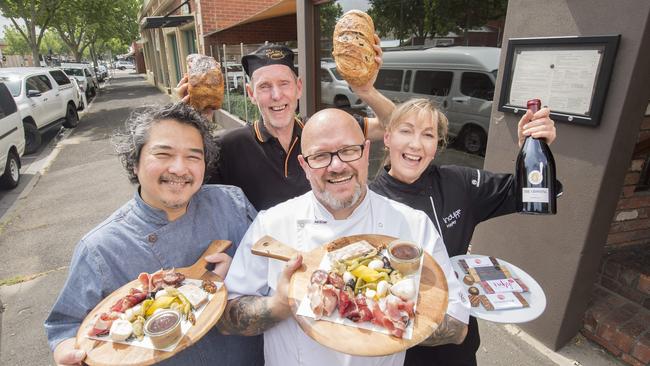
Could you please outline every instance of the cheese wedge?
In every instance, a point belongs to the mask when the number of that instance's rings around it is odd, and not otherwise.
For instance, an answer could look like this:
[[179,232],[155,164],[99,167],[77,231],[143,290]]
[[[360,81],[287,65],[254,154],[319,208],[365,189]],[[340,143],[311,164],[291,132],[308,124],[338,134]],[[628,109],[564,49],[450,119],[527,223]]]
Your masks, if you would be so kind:
[[194,309],[198,309],[199,308],[208,301],[208,297],[207,293],[197,286],[192,284],[187,284],[178,288],[179,292],[184,295],[191,304]]

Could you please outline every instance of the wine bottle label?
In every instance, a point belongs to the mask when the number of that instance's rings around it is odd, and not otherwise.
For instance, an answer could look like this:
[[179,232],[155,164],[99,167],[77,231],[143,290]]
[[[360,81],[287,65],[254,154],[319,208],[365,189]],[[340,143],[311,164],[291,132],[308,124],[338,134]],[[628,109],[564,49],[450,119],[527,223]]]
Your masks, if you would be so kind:
[[524,202],[547,203],[549,203],[549,188],[522,188],[522,201]]
[[528,175],[528,182],[529,180],[530,184],[537,185],[541,183],[543,179],[543,175],[541,171],[536,170],[532,170]]

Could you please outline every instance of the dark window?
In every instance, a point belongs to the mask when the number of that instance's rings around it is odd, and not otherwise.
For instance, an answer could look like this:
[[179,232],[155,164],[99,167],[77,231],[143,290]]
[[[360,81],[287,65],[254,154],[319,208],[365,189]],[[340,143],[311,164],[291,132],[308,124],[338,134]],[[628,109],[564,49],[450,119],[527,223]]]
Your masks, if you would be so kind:
[[328,71],[323,69],[321,69],[320,72],[320,76],[321,82],[331,82],[333,81]]
[[431,71],[418,70],[415,76],[415,80],[413,88],[414,93],[424,94],[436,96],[444,96],[448,95],[451,87],[453,75],[453,72]]
[[334,68],[330,68],[330,70],[334,76],[337,80],[344,80],[344,79],[339,73],[336,67],[332,67]]
[[0,118],[3,118],[16,112],[17,111],[17,107],[13,98],[10,92],[4,83],[0,83]]
[[376,89],[392,91],[400,91],[401,89],[403,74],[403,70],[396,70],[380,69],[375,84]]
[[47,91],[51,89],[52,89],[52,85],[49,78],[45,75],[38,75],[38,77],[43,83],[43,84],[47,86],[46,90],[43,91]]
[[28,78],[26,81],[26,87],[27,91],[34,90],[39,92],[42,93],[46,92],[51,89],[51,88],[40,79],[39,76],[35,76]]
[[68,77],[62,71],[56,70],[52,70],[54,71],[50,71],[50,75],[54,78],[57,84],[61,86],[66,85],[71,83]]
[[491,101],[493,99],[494,91],[494,85],[491,80],[486,74],[471,72],[464,72],[461,81],[461,93],[468,96]]
[[412,71],[407,69],[402,86],[404,92],[408,92],[410,91],[410,87]]

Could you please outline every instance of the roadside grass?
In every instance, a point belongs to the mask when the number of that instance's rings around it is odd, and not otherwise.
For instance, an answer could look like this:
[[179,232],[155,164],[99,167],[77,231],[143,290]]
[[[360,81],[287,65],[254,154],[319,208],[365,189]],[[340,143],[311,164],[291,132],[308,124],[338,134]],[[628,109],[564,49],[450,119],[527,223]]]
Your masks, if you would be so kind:
[[29,281],[48,274],[54,272],[66,269],[69,267],[67,266],[63,266],[55,269],[39,273],[27,275],[21,275],[8,278],[4,279],[0,279],[0,286],[10,286],[21,283]]

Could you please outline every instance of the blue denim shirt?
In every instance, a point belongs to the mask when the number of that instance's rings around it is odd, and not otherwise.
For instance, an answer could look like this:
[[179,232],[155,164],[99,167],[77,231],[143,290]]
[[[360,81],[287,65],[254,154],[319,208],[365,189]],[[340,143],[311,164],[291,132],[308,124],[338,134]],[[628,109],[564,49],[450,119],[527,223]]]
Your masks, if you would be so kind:
[[[71,263],[67,280],[45,324],[49,345],[52,350],[64,339],[74,337],[85,316],[105,297],[121,286],[135,279],[142,272],[154,272],[162,268],[185,267],[195,263],[211,242],[217,239],[231,240],[234,245],[226,252],[233,257],[236,248],[256,213],[253,207],[240,189],[234,186],[204,185],[192,198],[184,215],[172,222],[168,221],[165,212],[147,205],[136,191],[133,198],[85,236],[77,245]],[[214,327],[198,343],[160,364],[188,365],[263,365],[263,342],[261,337],[224,336]]]

